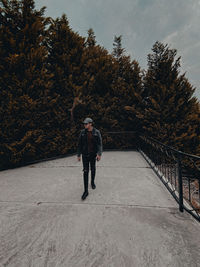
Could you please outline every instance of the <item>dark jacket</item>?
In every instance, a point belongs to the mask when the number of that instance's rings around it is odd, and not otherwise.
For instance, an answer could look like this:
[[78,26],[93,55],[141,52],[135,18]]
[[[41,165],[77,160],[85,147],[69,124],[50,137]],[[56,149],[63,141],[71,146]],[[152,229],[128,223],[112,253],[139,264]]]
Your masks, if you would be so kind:
[[[81,154],[87,155],[88,153],[88,139],[87,134],[88,130],[87,129],[83,129],[80,134],[78,141],[77,157],[78,156],[79,158]],[[93,137],[94,145],[94,152],[99,155],[101,156],[102,154],[102,149],[103,151],[102,144],[102,138],[100,132],[100,131],[93,127],[92,133]]]

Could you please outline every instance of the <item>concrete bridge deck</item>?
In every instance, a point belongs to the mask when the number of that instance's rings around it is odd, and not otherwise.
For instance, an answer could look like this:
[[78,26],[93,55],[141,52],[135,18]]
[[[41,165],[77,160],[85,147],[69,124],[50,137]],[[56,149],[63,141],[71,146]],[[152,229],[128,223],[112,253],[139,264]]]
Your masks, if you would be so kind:
[[102,159],[97,165],[96,190],[89,189],[89,197],[84,201],[80,200],[83,191],[82,172],[82,163],[78,162],[75,156],[50,161],[10,170],[0,172],[0,266],[29,267],[27,266],[42,267],[48,266],[55,267],[137,267],[163,267],[167,266],[194,267],[200,266],[200,224],[193,219],[190,214],[179,212],[177,204],[146,162],[138,152],[104,152]]

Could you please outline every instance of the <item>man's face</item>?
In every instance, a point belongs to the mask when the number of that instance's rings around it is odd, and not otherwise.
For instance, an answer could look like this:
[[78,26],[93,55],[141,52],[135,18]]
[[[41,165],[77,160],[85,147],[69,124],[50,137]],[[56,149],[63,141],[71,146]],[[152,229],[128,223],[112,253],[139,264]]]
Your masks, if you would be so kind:
[[84,123],[84,125],[85,129],[89,129],[90,128],[92,124],[90,123]]

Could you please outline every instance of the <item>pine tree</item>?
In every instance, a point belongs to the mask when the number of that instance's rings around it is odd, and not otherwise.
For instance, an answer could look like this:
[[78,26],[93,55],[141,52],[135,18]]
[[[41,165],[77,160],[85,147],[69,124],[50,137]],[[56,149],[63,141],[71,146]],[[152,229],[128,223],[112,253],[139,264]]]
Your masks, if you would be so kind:
[[0,51],[0,69],[1,73],[0,80],[1,94],[0,101],[1,107],[0,111],[1,121],[1,132],[0,132],[2,143],[1,151],[2,161],[16,163],[26,158],[30,160],[40,153],[37,141],[45,137],[45,132],[38,127],[39,121],[42,125],[45,115],[45,106],[47,102],[48,94],[51,84],[49,80],[50,76],[46,68],[46,61],[48,52],[44,43],[48,21],[43,15],[45,8],[39,10],[35,10],[35,5],[33,0],[23,0],[19,1],[13,0],[0,0],[1,5],[0,16],[1,20],[0,33],[0,43],[1,47]]
[[65,153],[68,151],[73,151],[76,147],[77,141],[75,137],[78,133],[76,121],[76,111],[83,102],[82,95],[83,79],[82,75],[83,71],[83,62],[82,58],[84,51],[85,39],[76,33],[70,28],[66,15],[65,14],[61,17],[51,21],[51,24],[48,31],[47,44],[49,53],[48,58],[48,70],[53,76],[52,81],[53,85],[50,93],[54,101],[54,113],[51,117],[52,125],[51,138],[53,141],[56,137],[55,143],[56,145],[56,140],[60,140],[57,145],[61,154]]
[[93,117],[98,125],[103,125],[107,127],[106,122],[104,125],[104,121],[105,117],[104,114],[107,107],[107,102],[113,78],[113,73],[112,68],[113,64],[112,60],[112,56],[108,54],[108,51],[96,43],[95,35],[93,30],[89,28],[88,32],[88,36],[85,42],[85,47],[83,57],[83,64],[84,68],[81,76],[83,83],[82,91],[84,103],[81,110],[81,112],[78,116],[78,109],[77,112],[77,121],[80,122],[83,116],[89,116]]
[[116,36],[114,37],[113,48],[113,53],[112,53],[115,58],[119,61],[121,60],[124,55],[125,50],[126,49],[122,48],[122,35],[118,36]]
[[143,127],[147,135],[158,139],[163,142],[188,152],[192,152],[196,150],[196,145],[199,139],[195,132],[199,121],[198,117],[199,111],[197,99],[193,97],[194,89],[185,76],[185,74],[180,75],[180,57],[176,58],[178,52],[174,49],[170,49],[168,45],[165,45],[157,41],[152,48],[153,53],[148,55],[148,69],[144,81],[144,111],[140,113],[139,118],[143,119]]
[[88,47],[92,47],[96,45],[96,37],[93,29],[91,27],[88,31],[88,36],[86,42],[86,46]]
[[49,71],[54,74],[53,81],[53,87],[52,94],[56,95],[61,97],[63,102],[64,112],[67,116],[70,114],[72,123],[74,120],[74,111],[76,104],[80,101],[76,101],[79,97],[81,103],[81,91],[82,81],[81,77],[82,69],[82,57],[84,46],[84,38],[80,37],[78,34],[73,32],[69,25],[66,15],[63,15],[62,17],[52,21],[49,31],[48,43],[49,51],[49,55],[48,59],[49,65]]
[[139,101],[138,99],[141,93],[141,76],[140,72],[141,72],[138,62],[135,60],[131,61],[131,58],[125,54],[125,50],[122,46],[122,36],[115,36],[113,47],[113,55],[116,61],[115,66],[116,64],[115,77],[112,85],[113,91],[113,95],[118,98],[118,106],[112,106],[118,113],[118,124],[121,129],[126,130],[138,131],[140,127],[139,121],[136,116]]

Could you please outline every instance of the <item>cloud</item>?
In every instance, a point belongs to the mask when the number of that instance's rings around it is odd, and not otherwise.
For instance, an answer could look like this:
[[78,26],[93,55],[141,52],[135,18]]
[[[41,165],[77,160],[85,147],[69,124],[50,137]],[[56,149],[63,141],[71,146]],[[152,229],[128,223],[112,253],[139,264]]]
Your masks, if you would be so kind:
[[165,37],[162,41],[169,44],[172,47],[178,49],[178,55],[180,55],[182,59],[182,71],[186,72],[186,76],[190,81],[196,89],[196,96],[200,97],[200,90],[199,92],[200,84],[199,78],[200,70],[200,55],[199,57],[200,45],[199,27],[200,19],[200,1],[188,1],[185,6],[185,13],[182,13],[183,19],[182,18],[181,28],[177,31],[172,32]]

